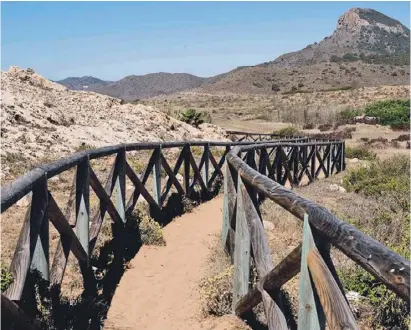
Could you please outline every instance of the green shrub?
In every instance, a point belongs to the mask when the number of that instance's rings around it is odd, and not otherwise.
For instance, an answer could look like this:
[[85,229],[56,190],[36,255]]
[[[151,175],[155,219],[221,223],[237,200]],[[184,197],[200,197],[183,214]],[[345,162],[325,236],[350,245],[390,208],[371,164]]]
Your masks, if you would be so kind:
[[[410,161],[409,157],[403,155],[390,158],[383,161],[378,160],[372,161],[369,167],[363,167],[351,170],[343,180],[344,186],[349,190],[374,198],[378,207],[365,218],[351,219],[349,222],[359,229],[408,259],[410,255],[409,243],[410,239]],[[346,291],[354,291],[367,298],[372,306],[373,313],[372,317],[373,329],[409,329],[410,324],[409,317],[409,305],[397,296],[380,282],[360,267],[356,266],[355,268],[341,269],[339,276]],[[389,235],[386,230],[391,227]]]
[[149,245],[155,245],[162,246],[167,245],[163,233],[162,228],[159,223],[157,223],[154,219],[150,217],[144,209],[142,205],[137,205],[136,209],[132,212],[131,216],[137,221],[140,233],[141,239],[142,244]]
[[357,116],[360,116],[361,114],[361,110],[357,109],[344,109],[346,110],[342,110],[338,115],[338,118],[341,119],[352,119]]
[[200,295],[202,303],[202,309],[205,314],[220,316],[232,313],[232,307],[233,289],[232,285],[233,281],[232,279],[233,275],[233,266],[230,266],[221,272],[217,274],[203,279],[200,284]]
[[350,191],[360,192],[366,195],[380,195],[385,192],[392,192],[397,195],[404,193],[409,195],[410,175],[410,158],[401,154],[382,161],[378,160],[373,161],[368,167],[362,167],[349,171],[343,180],[345,188]]
[[373,316],[372,318],[373,328],[381,328],[381,326],[387,329],[409,329],[410,324],[409,319],[409,305],[401,299],[396,296],[396,294],[386,288],[385,285],[380,282],[360,267],[356,265],[355,269],[344,270],[340,272],[339,276],[346,291],[353,291],[357,292],[368,299],[373,308]]
[[3,263],[0,264],[1,274],[1,284],[0,282],[1,288],[1,292],[3,292],[8,289],[8,287],[12,284],[14,279],[12,274],[8,269]]
[[289,126],[282,128],[272,132],[272,134],[281,136],[286,137],[294,136],[298,135],[299,131],[298,128],[297,128],[293,126]]
[[348,158],[357,158],[363,160],[372,160],[376,159],[376,154],[365,147],[364,146],[356,147],[351,147],[347,146],[345,150],[345,156]]
[[204,118],[204,114],[195,110],[196,109],[188,109],[180,113],[179,120],[180,120],[191,125],[195,127],[197,127],[201,124],[205,122]]
[[366,106],[364,110],[366,115],[369,116],[378,117],[381,124],[384,125],[389,125],[394,127],[403,127],[407,128],[410,124],[410,100],[409,99],[405,100],[390,100],[375,102]]

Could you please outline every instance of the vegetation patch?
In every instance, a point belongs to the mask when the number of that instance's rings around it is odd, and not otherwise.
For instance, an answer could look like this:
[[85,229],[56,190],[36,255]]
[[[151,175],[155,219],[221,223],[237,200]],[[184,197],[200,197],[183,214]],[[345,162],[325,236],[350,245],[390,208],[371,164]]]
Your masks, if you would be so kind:
[[370,104],[365,107],[364,111],[367,116],[378,117],[381,124],[384,125],[390,125],[393,129],[398,128],[409,128],[410,124],[410,99],[406,100],[390,100],[375,102]]
[[[410,258],[409,242],[410,238],[410,158],[403,155],[393,157],[384,161],[376,160],[372,162],[369,167],[363,167],[350,171],[343,181],[346,189],[364,195],[373,200],[378,207],[366,217],[349,218],[349,222],[362,231],[381,242],[406,258]],[[374,329],[409,329],[410,324],[409,315],[409,305],[389,290],[380,282],[360,267],[356,266],[353,268],[340,270],[340,278],[346,290],[358,292],[362,296],[366,298],[372,306],[372,323]]]
[[143,205],[138,205],[132,213],[131,216],[137,221],[140,233],[141,239],[142,244],[147,245],[153,245],[162,246],[166,245],[166,243],[163,232],[162,228],[159,223],[149,216],[142,206]]
[[233,266],[231,265],[220,272],[214,275],[205,278],[201,281],[200,286],[200,292],[202,303],[202,309],[205,314],[220,316],[231,313],[232,311],[233,285],[232,287],[233,277]]
[[9,286],[13,283],[13,275],[3,263],[0,264],[1,274],[1,283],[0,281],[1,288],[1,292],[3,292],[7,290]]
[[178,119],[195,127],[197,127],[202,124],[206,122],[211,122],[211,118],[209,114],[204,114],[206,113],[199,112],[194,109],[191,108],[181,112]]
[[296,136],[300,133],[299,129],[293,126],[289,126],[273,131],[272,134],[274,135],[278,135],[284,137]]
[[347,146],[345,150],[345,156],[348,158],[357,158],[363,160],[372,160],[376,159],[376,153],[375,153],[364,146],[356,147],[351,147]]

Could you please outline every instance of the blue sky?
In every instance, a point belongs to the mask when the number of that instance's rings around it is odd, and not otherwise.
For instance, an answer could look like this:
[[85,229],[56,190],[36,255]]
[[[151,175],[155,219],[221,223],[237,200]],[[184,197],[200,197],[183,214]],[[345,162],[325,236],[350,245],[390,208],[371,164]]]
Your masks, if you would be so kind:
[[90,75],[107,80],[117,80],[127,75],[157,72],[186,72],[201,76],[210,76],[228,71],[240,65],[252,65],[272,60],[283,53],[298,50],[333,33],[340,14],[353,7],[373,8],[400,21],[409,28],[410,2],[388,2],[1,2],[2,31],[1,68],[6,71],[11,65],[31,68],[50,79],[57,80],[70,76]]

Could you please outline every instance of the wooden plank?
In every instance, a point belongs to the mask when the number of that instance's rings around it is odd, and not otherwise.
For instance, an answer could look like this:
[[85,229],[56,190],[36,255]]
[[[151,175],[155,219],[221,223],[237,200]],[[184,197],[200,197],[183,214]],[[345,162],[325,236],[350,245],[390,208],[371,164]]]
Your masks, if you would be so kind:
[[125,176],[126,169],[125,165],[126,161],[126,153],[125,148],[119,149],[116,159],[116,165],[115,163],[116,168],[117,178],[116,178],[114,190],[115,190],[115,206],[117,211],[121,218],[124,223],[126,222],[125,208],[126,188],[125,190],[126,178],[126,174]]
[[[91,254],[94,248],[98,235],[100,231],[105,214],[107,210],[105,203],[100,200],[100,206],[93,218],[90,228],[89,233],[89,255]],[[112,166],[107,179],[105,185],[104,189],[107,195],[111,197],[112,192],[114,188],[115,181],[116,175],[117,177],[115,162]]]
[[[50,220],[60,235],[67,237],[70,241],[70,248],[76,258],[83,261],[87,261],[88,257],[87,253],[79,239],[75,233],[57,204],[53,196],[49,193],[48,213]],[[88,241],[87,246],[88,248]]]
[[161,158],[162,150],[160,145],[159,147],[155,149],[155,161],[153,169],[153,198],[159,207],[161,208]]
[[274,201],[282,207],[290,212],[298,218],[303,219],[305,213],[309,214],[311,226],[325,239],[336,247],[405,300],[409,302],[410,294],[410,263],[407,259],[368,236],[349,224],[342,221],[326,209],[314,202],[298,195],[255,171],[242,162],[240,158],[234,154],[238,149],[235,149],[227,155],[228,162],[240,173],[243,180],[248,183],[253,185],[258,191],[264,192],[266,196]]
[[[184,195],[184,190],[173,171],[172,170],[164,156],[161,153],[161,158],[162,166],[169,177],[169,178],[166,185],[165,190],[162,196],[161,197],[161,203],[163,203],[167,196],[168,192],[170,188],[167,189],[168,182],[171,182],[175,186],[177,190],[180,195]],[[178,168],[176,172],[178,173]],[[171,183],[170,186],[171,188]]]
[[[207,187],[205,183],[202,178],[202,176],[198,168],[194,158],[190,150],[188,152],[189,157],[189,161],[193,170],[194,174],[193,183],[193,187],[197,182],[198,181],[204,193],[207,193],[208,191]],[[192,189],[191,186],[190,189]]]
[[316,173],[316,153],[317,147],[314,143],[311,148],[312,148],[311,153],[312,151],[311,162],[311,176],[313,179],[314,180],[317,178]]
[[129,178],[135,186],[139,190],[141,194],[146,200],[150,205],[158,210],[161,210],[158,205],[153,198],[139,179],[133,170],[128,163],[127,161],[126,163],[126,173]]
[[314,293],[312,288],[310,275],[307,264],[307,258],[309,251],[316,247],[313,238],[312,238],[308,220],[308,216],[306,213],[304,217],[302,253],[301,254],[301,266],[299,288],[299,297],[298,320],[298,329],[309,329],[316,330],[325,329],[325,320],[320,316],[323,311],[318,311],[314,297]]
[[16,247],[11,264],[10,268],[14,281],[5,292],[6,297],[15,301],[19,300],[23,291],[27,273],[30,267],[35,248],[37,244],[40,227],[46,214],[47,206],[47,183],[46,174],[44,173],[43,178],[38,180],[35,184],[33,191],[32,203],[28,208],[20,235]]
[[204,145],[204,149],[203,156],[202,155],[203,163],[201,167],[199,168],[202,174],[202,178],[203,180],[206,184],[208,190],[209,170],[209,165],[210,159],[209,155],[210,151],[210,145],[211,144],[207,143]]
[[20,330],[32,330],[41,329],[41,325],[39,321],[31,318],[18,306],[13,302],[7,298],[4,294],[1,294],[1,328],[5,330],[7,329]]
[[210,150],[210,160],[213,165],[215,169],[208,183],[207,184],[208,187],[211,187],[212,184],[217,176],[217,175],[221,174],[219,175],[223,176],[223,174],[221,170],[223,165],[224,165],[227,153],[230,151],[230,146],[227,146],[225,151],[218,163],[216,161]]
[[89,256],[89,224],[90,204],[89,200],[90,178],[90,168],[88,156],[82,163],[77,166],[76,181],[76,223],[75,223],[77,235],[82,246],[87,256]]
[[[155,160],[155,151],[153,151],[153,152],[146,167],[144,171],[140,177],[140,182],[141,180],[142,185],[145,185],[149,177],[154,166]],[[133,194],[128,201],[126,208],[126,214],[130,214],[134,209],[140,195],[140,190],[136,187],[134,190]],[[171,182],[169,187],[167,184],[167,186],[169,190],[171,186]]]
[[123,220],[115,207],[112,202],[109,195],[108,195],[98,179],[92,168],[90,166],[90,184],[93,190],[96,194],[102,204],[103,204],[113,221],[119,224],[123,224]]
[[182,153],[184,153],[184,165],[183,180],[185,193],[188,197],[189,196],[191,192],[190,187],[190,154],[189,156],[190,150],[190,146],[188,143],[183,149]]
[[236,220],[235,239],[234,262],[233,292],[233,303],[232,308],[234,312],[237,303],[248,291],[250,271],[250,235],[246,219],[242,195],[241,190],[243,186],[240,176],[238,177],[237,196],[237,207]]
[[[70,250],[71,246],[71,239],[67,237],[60,237],[59,242],[58,242],[51,269],[50,277],[51,287],[61,284],[64,274],[67,263]],[[75,174],[73,182],[68,201],[65,212],[65,217],[71,226],[76,227],[77,217],[73,217],[75,221],[71,222],[72,205],[76,202],[76,191],[77,173]],[[84,251],[88,251],[89,246],[87,241],[87,249]]]
[[223,201],[222,228],[221,235],[222,245],[225,249],[228,236],[228,231],[230,227],[228,197],[229,199],[228,188],[228,178],[230,175],[229,167],[227,165],[225,169],[224,182],[224,192]]
[[[264,278],[274,267],[271,255],[260,216],[256,209],[247,189],[244,185],[241,190],[243,206],[251,240],[253,254],[259,278]],[[288,329],[286,320],[280,308],[272,298],[265,291],[262,285],[258,285],[258,289],[260,290],[267,318],[267,321],[269,329]],[[279,296],[277,295],[275,300],[280,304],[281,304]]]
[[327,324],[330,330],[349,329],[359,329],[348,305],[344,297],[334,279],[330,271],[329,271],[318,250],[315,248],[309,251],[307,258],[308,265],[320,300],[327,318]]
[[[184,148],[183,148],[176,162],[172,175],[170,175],[170,171],[171,169],[164,156],[162,154],[162,163],[163,167],[166,171],[169,176],[169,178],[164,189],[162,197],[162,201],[164,201],[167,195],[171,188],[173,182],[179,194],[184,195],[185,193],[184,189],[181,185],[176,178],[176,174],[177,175],[182,164],[185,156],[184,151],[185,153]],[[146,182],[142,181],[143,185]]]
[[231,257],[231,261],[233,264],[234,260],[235,238],[236,221],[237,201],[237,183],[238,173],[228,164],[226,164],[229,174],[227,177],[227,182],[228,188],[227,186],[228,204],[228,219],[229,223],[228,234],[226,242],[226,250]]
[[[281,287],[296,275],[297,275],[300,270],[301,258],[301,243],[289,254],[273,269],[261,280],[264,289],[272,298],[276,296]],[[235,311],[236,315],[241,315],[251,310],[262,301],[262,296],[260,290],[254,288],[237,303]]]

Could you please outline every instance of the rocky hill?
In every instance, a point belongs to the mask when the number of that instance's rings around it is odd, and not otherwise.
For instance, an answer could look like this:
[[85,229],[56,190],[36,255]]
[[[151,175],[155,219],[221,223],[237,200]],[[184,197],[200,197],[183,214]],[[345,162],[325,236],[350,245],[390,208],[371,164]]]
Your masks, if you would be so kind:
[[184,73],[155,73],[143,75],[130,75],[118,81],[112,82],[108,82],[92,77],[68,78],[57,82],[70,89],[94,91],[103,94],[129,101],[177,92],[198,87],[207,82],[208,78],[204,78]]
[[106,81],[90,76],[85,76],[81,77],[69,77],[62,80],[56,82],[72,90],[87,90],[91,87],[93,86],[106,85],[112,82],[110,81]]
[[395,59],[400,60],[403,55],[404,59],[410,55],[410,30],[398,21],[372,9],[353,8],[342,15],[338,20],[336,29],[331,36],[325,38],[318,43],[309,45],[302,50],[285,54],[279,57],[275,60],[261,65],[268,65],[273,64],[280,67],[291,67],[315,64],[330,61],[348,61],[358,59],[362,59],[368,62],[383,61],[389,62]]
[[35,161],[57,158],[83,148],[96,147],[128,142],[197,140],[201,139],[212,140],[225,140],[225,135],[224,131],[210,124],[202,124],[198,129],[172,118],[153,107],[141,105],[125,104],[118,99],[96,93],[80,91],[72,91],[63,86],[45,79],[31,70],[22,70],[12,66],[8,72],[1,72],[1,131],[2,145],[1,152],[3,175],[9,170],[7,164],[18,161],[25,164]]
[[107,83],[92,77],[70,78],[68,82],[64,80],[58,82],[71,89],[85,89],[129,101],[148,98],[192,89],[204,93],[243,93],[266,94],[302,91],[320,91],[345,88],[353,88],[386,85],[409,85],[410,30],[398,21],[372,9],[353,8],[345,13],[339,18],[335,31],[320,42],[309,45],[302,50],[285,54],[272,61],[253,66],[243,67],[209,78],[203,78],[183,73],[172,74],[168,73],[156,73],[140,76],[131,75],[115,82]]
[[386,85],[409,85],[410,30],[399,22],[372,9],[366,9],[354,8],[342,15],[338,21],[336,29],[333,34],[320,42],[308,46],[302,50],[285,54],[270,62],[231,71],[214,83],[202,86],[198,91],[212,93],[228,92],[237,93],[293,93],[299,91],[318,91]]

